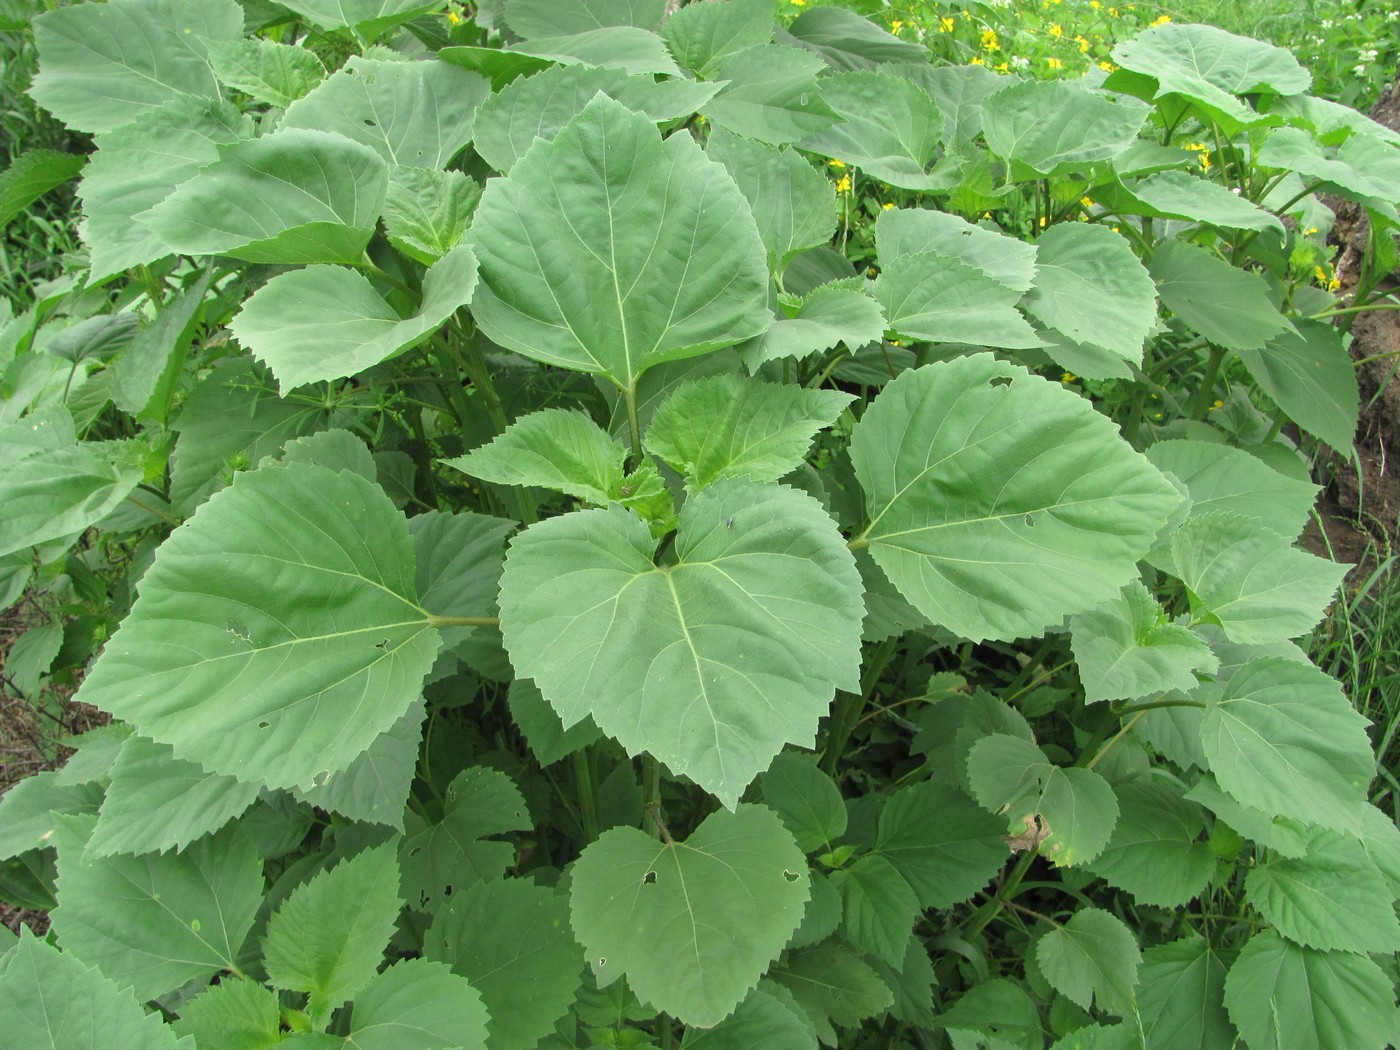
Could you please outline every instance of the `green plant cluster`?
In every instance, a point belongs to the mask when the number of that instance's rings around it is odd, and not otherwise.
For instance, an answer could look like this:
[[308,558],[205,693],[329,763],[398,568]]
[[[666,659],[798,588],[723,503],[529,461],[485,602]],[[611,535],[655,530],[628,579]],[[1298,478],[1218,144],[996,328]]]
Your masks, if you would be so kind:
[[[37,692],[65,675],[113,724],[80,736],[65,767],[24,780],[0,801],[0,899],[51,911],[51,936],[0,942],[0,1032],[16,1046],[118,1050],[943,1047],[1380,1050],[1395,1038],[1400,830],[1369,801],[1377,767],[1365,719],[1303,647],[1348,571],[1300,548],[1318,454],[1350,448],[1360,409],[1345,327],[1360,311],[1397,308],[1376,285],[1395,266],[1400,136],[1310,91],[1311,76],[1286,50],[1205,26],[1163,22],[1120,42],[1080,80],[934,61],[930,49],[844,9],[810,5],[788,22],[770,0],[720,0],[668,9],[664,0],[281,0],[114,0],[58,6],[31,21],[40,60],[31,98],[96,146],[90,157],[48,158],[30,201],[79,169],[83,251],[0,328],[0,598],[40,594],[56,617],[22,635],[10,660]],[[1370,217],[1369,251],[1341,294],[1322,195],[1356,202]]]

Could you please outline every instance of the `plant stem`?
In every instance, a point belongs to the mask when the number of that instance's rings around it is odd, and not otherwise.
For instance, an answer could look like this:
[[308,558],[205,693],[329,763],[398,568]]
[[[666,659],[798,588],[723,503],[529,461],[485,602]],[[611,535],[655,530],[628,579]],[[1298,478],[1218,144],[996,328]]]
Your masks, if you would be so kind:
[[[1310,315],[1310,319],[1321,320],[1333,317],[1378,310],[1400,310],[1400,303],[1372,303],[1364,305],[1334,308]],[[1380,355],[1384,356],[1394,356],[1392,355]]]
[[596,793],[589,753],[587,747],[573,752],[572,761],[574,774],[580,805],[581,818],[586,844],[595,841],[599,834]]
[[660,785],[660,769],[658,760],[649,753],[643,753],[642,760],[643,774],[642,797],[644,811],[651,820],[651,834],[668,845],[675,845],[664,822],[661,806]]
[[1035,851],[1027,851],[1022,853],[1011,873],[993,897],[983,903],[969,919],[961,931],[961,937],[969,940],[981,932],[1006,906],[1010,899],[1015,893],[1037,855]]
[[454,627],[487,627],[500,626],[498,617],[476,617],[440,616],[429,614],[426,621],[428,625],[435,628]]
[[1197,396],[1197,400],[1192,412],[1192,418],[1199,421],[1204,419],[1212,402],[1215,383],[1226,352],[1224,348],[1212,345],[1206,368],[1206,372]]
[[1085,768],[1092,770],[1121,739],[1126,736],[1137,723],[1146,716],[1148,710],[1141,710],[1134,715],[1095,755],[1087,764]]
[[628,416],[629,435],[633,456],[635,461],[634,467],[640,464],[644,454],[642,445],[637,402],[636,378],[623,389],[623,394]]

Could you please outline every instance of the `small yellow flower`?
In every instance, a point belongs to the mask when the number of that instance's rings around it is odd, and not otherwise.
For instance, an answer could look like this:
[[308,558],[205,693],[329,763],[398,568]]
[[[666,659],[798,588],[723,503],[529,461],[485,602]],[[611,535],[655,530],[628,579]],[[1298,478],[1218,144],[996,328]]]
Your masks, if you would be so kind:
[[1090,208],[1094,206],[1094,201],[1088,195],[1080,198],[1081,205],[1086,208]]
[[981,35],[981,45],[984,50],[991,51],[995,51],[999,50],[999,43],[997,33],[991,29],[984,29]]
[[843,175],[836,185],[836,189],[838,193],[846,193],[850,192],[852,187],[851,180],[849,175]]
[[1305,236],[1309,236],[1319,233],[1318,227],[1312,226],[1305,229]]
[[956,22],[954,18],[950,16],[942,16],[939,20],[939,33],[950,33],[954,31],[956,26]]
[[1042,229],[1046,227],[1047,222],[1046,217],[1042,216],[1038,218],[1038,226]]
[[1067,371],[1062,374],[1062,383],[1069,383],[1077,381],[1079,377],[1071,372]]
[[1339,290],[1341,286],[1340,279],[1334,276],[1327,284],[1327,290],[1330,292],[1335,292]]
[[1090,0],[1090,8],[1096,11],[1100,9],[1101,5],[1100,0]]
[[791,0],[792,6],[800,7],[805,6],[807,0]]
[[1055,57],[1051,57],[1046,60],[1048,68],[1055,70],[1059,70],[1063,68],[1063,63],[1061,59]]
[[1111,6],[1107,9],[1109,17],[1114,18],[1120,17],[1118,9],[1113,6]]
[[1057,23],[1051,23],[1048,29],[1049,34],[1056,39],[1063,37],[1063,28]]
[[997,71],[1005,73],[1009,72],[1009,67],[1008,62],[1004,61],[999,63],[994,67]]
[[896,33],[906,25],[904,21],[897,19],[891,21],[891,31]]
[[979,66],[984,65],[983,59],[979,56],[972,56],[970,60],[970,64]]
[[991,219],[993,214],[989,211],[984,211],[981,216],[982,219]]
[[1113,63],[1106,61],[1100,61],[1098,64],[1100,68],[1106,72],[1112,73],[1117,70],[1118,67]]
[[1210,407],[1211,411],[1217,410],[1223,407],[1223,401],[1217,398]]
[[1153,26],[1157,26],[1167,24],[1172,21],[1170,15],[1163,13],[1149,24]]
[[461,23],[462,21],[461,15],[455,11],[449,11],[447,14],[447,18],[450,24],[457,25]]
[[1208,152],[1203,152],[1198,155],[1198,160],[1203,172],[1209,172],[1212,166]]
[[887,211],[895,208],[897,206],[892,202],[886,202],[881,205],[883,211],[884,210]]
[[844,161],[833,158],[828,161],[829,166],[835,169],[843,169],[847,166]]
[[1074,39],[1079,46],[1081,53],[1087,53],[1090,47],[1089,41],[1084,36],[1076,36]]
[[1320,264],[1314,267],[1314,277],[1320,284],[1325,285],[1328,283],[1329,279],[1328,274]]

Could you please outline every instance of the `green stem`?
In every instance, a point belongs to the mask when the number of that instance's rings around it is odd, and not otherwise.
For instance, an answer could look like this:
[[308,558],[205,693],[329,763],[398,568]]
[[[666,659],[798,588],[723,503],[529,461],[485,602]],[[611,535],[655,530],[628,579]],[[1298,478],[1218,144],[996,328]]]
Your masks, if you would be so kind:
[[498,617],[479,617],[441,616],[429,614],[426,620],[427,625],[435,628],[458,627],[489,627],[500,626]]
[[629,435],[633,456],[638,466],[641,462],[644,455],[642,444],[637,403],[637,381],[635,377],[623,390],[624,399],[628,416]]
[[1363,305],[1333,308],[1311,315],[1309,319],[1321,320],[1333,317],[1377,310],[1400,310],[1400,303],[1372,303]]
[[1212,346],[1206,368],[1206,372],[1202,382],[1192,414],[1192,418],[1199,421],[1204,419],[1212,403],[1215,384],[1226,352],[1224,348]]
[[172,526],[179,526],[181,521],[156,507],[151,506],[145,503],[131,495],[127,495],[126,500],[141,509],[156,516]]
[[658,760],[649,753],[643,753],[642,761],[643,769],[642,802],[644,810],[650,820],[652,836],[670,845],[675,844],[665,824],[661,807],[660,782],[660,768]]
[[672,1023],[670,1015],[665,1012],[658,1014],[657,1021],[663,1050],[673,1050],[674,1044],[674,1034],[672,1030]]
[[[474,330],[466,328],[456,319],[453,328],[459,338],[449,340],[447,344],[450,353],[471,381],[484,406],[497,434],[504,433],[508,426],[508,421],[482,350],[474,335]],[[510,486],[517,517],[522,524],[528,525],[537,520],[537,515],[524,490],[516,486]],[[460,386],[453,382],[459,394]]]
[[1188,700],[1168,700],[1166,701],[1155,701],[1134,705],[1128,705],[1117,710],[1118,716],[1140,712],[1177,707],[1188,707],[1200,709],[1204,709],[1208,706],[1204,701]]
[[581,818],[586,844],[591,843],[598,838],[599,832],[596,792],[591,764],[587,747],[572,753],[572,763],[580,806]]
[[1037,854],[1034,850],[1023,852],[1008,877],[993,897],[984,902],[970,918],[960,932],[962,938],[969,940],[976,936],[999,915],[1013,896],[1027,873]]
[[1085,768],[1092,770],[1121,739],[1125,737],[1138,722],[1147,715],[1148,710],[1141,710],[1122,726],[1118,732],[1106,743],[1102,747],[1088,763]]

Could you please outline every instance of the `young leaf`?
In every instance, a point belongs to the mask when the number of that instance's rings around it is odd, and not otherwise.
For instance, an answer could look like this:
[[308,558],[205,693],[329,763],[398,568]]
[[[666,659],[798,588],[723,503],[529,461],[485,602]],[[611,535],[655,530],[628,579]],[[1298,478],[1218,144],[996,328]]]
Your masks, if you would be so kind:
[[120,505],[144,478],[137,443],[115,442],[92,442],[34,452],[0,472],[0,504],[7,508],[0,524],[0,555],[23,551],[31,547],[71,538],[100,521]]
[[867,854],[831,876],[843,896],[843,937],[854,946],[892,967],[901,966],[921,909],[913,890],[890,861],[877,854]]
[[846,830],[847,812],[839,790],[835,784],[814,762],[793,753],[784,753],[776,757],[761,779],[764,801],[779,815],[801,849],[808,854],[824,847],[830,849]]
[[1007,815],[1008,830],[1012,836],[1035,831],[1043,834],[1037,848],[1057,865],[1066,866],[1089,863],[1105,849],[1119,814],[1114,791],[1103,778],[1091,770],[1076,767],[1062,768],[1051,764],[1036,745],[1007,734],[995,734],[978,741],[969,752],[967,763],[970,786],[978,802],[988,811]]
[[93,816],[57,817],[54,839],[58,848],[58,906],[52,914],[54,928],[64,946],[120,984],[131,986],[140,1001],[155,999],[189,982],[233,967],[263,898],[262,864],[248,830],[236,825],[197,841],[180,853],[113,856],[99,859],[84,853],[95,823]]
[[716,79],[715,71],[725,59],[749,48],[770,42],[773,36],[774,10],[767,0],[725,0],[701,5],[683,5],[662,22],[661,35],[678,63],[707,80]]
[[747,476],[755,482],[778,481],[801,463],[817,431],[830,426],[854,397],[837,391],[809,390],[791,385],[769,383],[729,373],[683,384],[656,410],[645,437],[645,447],[679,472],[698,490],[721,478]]
[[818,1036],[828,1046],[838,1045],[834,1025],[848,1027],[858,1025],[864,1019],[877,1016],[893,1004],[893,994],[876,971],[851,948],[840,941],[833,939],[820,946],[792,951],[771,973],[772,979],[787,989],[816,1025]]
[[1308,852],[1308,829],[1298,822],[1289,818],[1272,817],[1260,810],[1244,806],[1222,790],[1212,774],[1207,773],[1186,793],[1185,798],[1200,803],[1234,831],[1283,857],[1302,857]]
[[906,786],[893,794],[881,812],[875,850],[889,860],[915,890],[921,907],[946,909],[971,897],[988,883],[1010,856],[1003,837],[1004,823],[949,787],[931,782]]
[[624,973],[639,998],[691,1025],[710,1026],[725,1018],[749,992],[798,926],[808,894],[807,862],[776,814],[762,806],[744,805],[731,812],[719,811],[706,818],[684,843],[659,842],[633,828],[612,828],[584,850],[573,870],[571,909],[573,927],[601,984]]
[[1225,1002],[1229,1015],[1252,1050],[1330,1050],[1339,1046],[1354,1050],[1381,1050],[1388,1045],[1395,1031],[1396,1011],[1392,982],[1377,964],[1364,956],[1338,952],[1321,952],[1289,943],[1271,929],[1253,935],[1230,968],[1225,984]]
[[397,842],[391,841],[359,853],[295,889],[269,920],[262,950],[269,980],[280,989],[309,993],[308,1009],[313,1025],[323,1029],[332,1011],[371,982],[380,963],[403,901],[398,896],[399,872],[395,857]]
[[431,266],[459,244],[464,235],[481,194],[481,186],[460,172],[410,167],[398,167],[391,170],[382,216],[385,232],[394,247],[416,261]]
[[0,1028],[14,1047],[66,1050],[194,1050],[192,1039],[176,1040],[174,1031],[162,1023],[159,1014],[148,1014],[131,994],[68,951],[61,952],[22,927],[19,943],[0,972]]
[[917,208],[897,208],[882,211],[875,221],[877,254],[882,266],[887,269],[901,257],[927,252],[933,252],[952,257],[983,272],[987,277],[1013,290],[1024,292],[1031,288],[1036,270],[1037,246],[981,226],[974,225],[952,214]]
[[276,107],[285,108],[309,92],[324,80],[326,73],[325,67],[315,52],[306,47],[289,45],[262,38],[212,43],[209,49],[210,65],[216,77],[225,85]]
[[418,958],[401,960],[374,978],[356,995],[347,1044],[359,1050],[400,1050],[410,1046],[417,1050],[487,1050],[488,1015],[480,995],[468,982],[441,963]]
[[766,332],[741,346],[739,352],[746,367],[754,374],[764,362],[786,357],[801,358],[834,348],[840,341],[853,353],[872,343],[878,342],[886,329],[886,321],[881,306],[861,289],[834,283],[817,287],[802,299],[795,313],[774,323]]
[[117,357],[113,366],[114,377],[112,398],[119,408],[144,420],[166,423],[196,333],[204,318],[206,297],[214,277],[212,270],[207,272],[189,288],[163,305],[155,319],[136,333],[130,346]]
[[1097,92],[1067,80],[1015,81],[982,100],[982,122],[988,148],[997,157],[1010,161],[1011,177],[1021,181],[1062,175],[1121,154],[1135,141],[1151,109],[1133,98]]
[[537,142],[505,178],[490,181],[477,212],[469,238],[481,261],[481,281],[472,310],[484,332],[501,345],[543,362],[602,375],[625,389],[651,364],[703,354],[760,333],[770,322],[763,248],[746,202],[721,167],[710,163],[688,135],[662,140],[650,120],[605,97],[595,99],[550,142]]
[[169,251],[185,254],[224,254],[252,263],[359,263],[381,209],[387,185],[387,164],[375,150],[337,134],[296,128],[236,143],[222,151],[218,160],[204,168],[137,220],[150,228]]
[[1283,937],[1309,948],[1367,953],[1394,952],[1400,945],[1400,921],[1396,921],[1390,889],[1358,840],[1331,830],[1317,829],[1310,834],[1305,855],[1295,858],[1267,856],[1249,872],[1245,885],[1250,902]]
[[1070,629],[1073,647],[1087,702],[1142,697],[1174,689],[1190,692],[1198,684],[1195,672],[1213,673],[1219,662],[1207,644],[1185,626],[1167,623],[1164,611],[1141,581],[1133,580],[1115,598],[1071,618]]
[[1130,1016],[1141,958],[1134,935],[1121,920],[1100,908],[1082,908],[1064,924],[1053,928],[1036,942],[1035,957],[1037,964],[1050,984],[1086,1011],[1095,1006],[1107,1013]]
[[537,486],[561,492],[602,507],[619,497],[625,473],[626,448],[597,425],[587,414],[577,409],[545,409],[520,417],[489,443],[443,463],[488,482],[519,486]]
[[1283,474],[1244,450],[1227,445],[1195,440],[1178,439],[1159,442],[1149,447],[1145,454],[1158,469],[1170,473],[1185,484],[1190,495],[1192,516],[1200,516],[1216,510],[1226,510],[1256,518],[1269,529],[1291,539],[1297,536],[1305,525],[1320,487]]
[[1366,722],[1342,693],[1337,681],[1311,665],[1274,657],[1248,662],[1230,678],[1220,699],[1207,710],[1201,728],[1201,740],[1212,770],[1221,787],[1242,804],[1259,809],[1269,816],[1289,816],[1303,823],[1356,832],[1368,807],[1365,792],[1375,772],[1374,756],[1365,729]]
[[899,256],[887,264],[873,285],[873,295],[884,311],[889,329],[901,336],[919,340],[1017,349],[1041,346],[1041,340],[1015,307],[1022,294],[988,275],[982,270],[936,250]]
[[1241,270],[1203,249],[1172,238],[1158,245],[1153,254],[1149,268],[1162,302],[1177,317],[1213,343],[1232,350],[1260,349],[1279,335],[1295,331],[1291,323],[1274,306],[1268,296],[1268,286],[1260,275]]
[[787,488],[725,478],[689,500],[681,512],[673,565],[654,565],[655,540],[644,522],[621,508],[579,512],[534,524],[512,542],[501,584],[501,627],[517,673],[533,679],[568,727],[587,715],[634,754],[645,749],[733,807],[747,785],[788,742],[809,747],[835,688],[855,688],[862,607],[859,574],[831,518],[813,499]]
[[479,993],[488,1012],[487,1031],[490,1050],[531,1050],[573,1006],[582,981],[584,957],[570,930],[568,902],[563,895],[525,879],[510,878],[478,883],[453,896],[440,910],[423,942],[426,957],[450,964],[453,972],[466,978]]
[[283,394],[304,384],[347,377],[407,351],[430,336],[460,307],[469,302],[476,284],[476,260],[470,248],[459,244],[428,270],[423,282],[423,297],[418,313],[404,320],[375,290],[368,278],[346,267],[317,265],[276,276],[253,295],[229,324],[240,342],[273,371]]
[[1152,1047],[1162,1050],[1227,1050],[1236,1045],[1236,1033],[1223,1004],[1226,968],[1220,957],[1202,937],[1190,937],[1156,946],[1144,951],[1137,999],[1145,1033]]
[[378,61],[352,56],[345,65],[307,95],[288,107],[281,122],[281,128],[304,128],[336,133],[375,149],[391,166],[443,169],[471,139],[474,114],[490,90],[486,79],[448,63],[431,61]]
[[908,943],[904,957],[899,966],[891,967],[876,959],[871,963],[895,996],[890,1009],[890,1016],[907,1024],[929,1029],[935,1026],[933,1010],[933,988],[937,981],[929,954],[922,939],[916,935]]
[[1137,574],[1136,564],[1181,498],[1159,472],[1121,440],[1116,427],[1077,395],[983,353],[906,372],[886,386],[865,413],[852,435],[851,456],[872,521],[863,534],[877,563],[906,598],[931,620],[967,637],[1008,639],[1035,634],[1064,617],[1106,600]]
[[[240,474],[165,542],[144,578],[141,596],[90,671],[81,689],[83,699],[110,711],[204,768],[277,787],[309,787],[347,766],[398,720],[417,696],[440,642],[415,601],[413,553],[406,523],[381,490],[356,475],[295,463]],[[290,659],[304,672],[290,677],[284,671]]]
[[208,62],[211,42],[236,40],[242,35],[243,11],[234,0],[111,0],[104,4],[80,4],[47,11],[32,21],[41,67],[29,90],[33,99],[75,131],[104,132],[137,120],[177,97],[220,98],[220,89]]
[[720,65],[713,78],[727,85],[705,105],[706,116],[715,126],[752,140],[776,146],[794,142],[830,126],[838,121],[837,115],[823,100],[816,75],[827,68],[820,56],[799,49],[773,44],[761,44],[728,57]]
[[1237,355],[1254,380],[1300,426],[1319,437],[1336,450],[1344,452],[1350,448],[1356,434],[1360,405],[1356,370],[1349,356],[1341,332],[1329,323],[1300,319],[1293,322],[1293,332],[1284,332],[1272,338],[1262,350],[1240,349]]
[[1200,806],[1184,799],[1181,787],[1163,777],[1119,784],[1115,790],[1120,814],[1104,852],[1089,865],[1090,870],[1106,879],[1110,884],[1129,891],[1142,903],[1168,908],[1182,907],[1201,893],[1214,873],[1216,858],[1208,843],[1197,840],[1205,827]]

